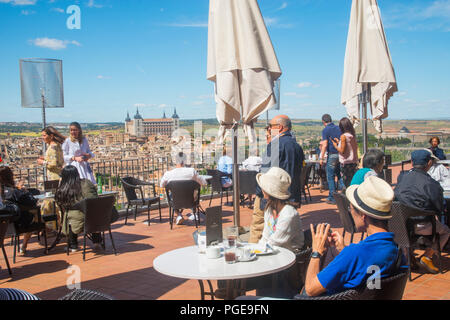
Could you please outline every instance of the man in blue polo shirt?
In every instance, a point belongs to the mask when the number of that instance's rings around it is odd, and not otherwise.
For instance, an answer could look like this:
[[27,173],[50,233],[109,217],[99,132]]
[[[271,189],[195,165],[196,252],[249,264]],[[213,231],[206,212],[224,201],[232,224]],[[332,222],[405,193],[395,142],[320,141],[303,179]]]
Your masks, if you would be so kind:
[[[305,287],[305,293],[309,296],[317,296],[323,294],[332,294],[367,285],[376,286],[377,280],[394,275],[401,271],[406,270],[405,258],[394,241],[394,234],[388,231],[387,221],[392,217],[390,213],[394,194],[392,188],[383,180],[374,176],[370,176],[360,185],[354,185],[347,188],[346,195],[350,202],[350,209],[357,232],[367,232],[368,237],[357,244],[351,244],[345,248],[342,236],[337,232],[329,233],[330,225],[320,224],[315,229],[311,224],[312,240],[312,253],[306,276]],[[335,246],[340,253],[320,272],[320,258],[324,256],[329,246]]]
[[322,166],[324,162],[325,153],[326,151],[328,155],[326,165],[327,181],[329,190],[329,195],[326,202],[330,204],[335,204],[335,200],[332,193],[336,191],[335,182],[335,177],[337,177],[339,184],[339,188],[344,188],[344,184],[340,172],[339,154],[332,142],[335,138],[340,139],[341,133],[340,127],[333,124],[331,116],[328,114],[324,114],[322,117],[322,122],[325,127],[322,132],[322,147],[319,159],[320,166]]

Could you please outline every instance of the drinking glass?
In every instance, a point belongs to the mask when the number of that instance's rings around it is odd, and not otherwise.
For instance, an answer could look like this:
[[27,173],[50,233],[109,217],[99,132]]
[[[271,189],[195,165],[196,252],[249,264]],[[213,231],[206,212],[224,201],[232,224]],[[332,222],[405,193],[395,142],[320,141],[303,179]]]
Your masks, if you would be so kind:
[[238,227],[236,226],[231,226],[227,228],[227,242],[229,247],[236,247],[237,243],[237,239],[239,234],[238,231]]

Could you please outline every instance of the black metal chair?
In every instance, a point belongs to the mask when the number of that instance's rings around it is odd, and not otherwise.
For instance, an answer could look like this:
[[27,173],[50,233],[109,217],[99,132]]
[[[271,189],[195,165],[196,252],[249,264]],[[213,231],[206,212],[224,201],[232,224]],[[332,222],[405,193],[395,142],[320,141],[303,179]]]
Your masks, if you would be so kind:
[[[200,198],[200,191],[201,187],[200,184],[195,181],[191,180],[177,180],[171,181],[166,185],[166,192],[169,205],[169,217],[171,230],[173,228],[173,224],[174,212],[177,211],[181,212],[185,209],[192,209],[193,213],[196,218],[194,219],[197,229],[199,222],[200,224],[198,211],[202,211],[199,204]],[[197,196],[193,195],[197,190]]]
[[305,204],[309,202],[308,201],[306,192],[308,192],[310,202],[312,200],[309,188],[309,180],[311,173],[312,168],[313,164],[308,164],[304,167],[303,167],[301,172],[300,179],[300,190],[301,194],[300,197],[303,193],[305,200]]
[[38,236],[42,230],[44,237],[44,243],[45,247],[44,254],[48,254],[47,239],[46,226],[42,219],[40,207],[37,207],[27,210],[31,212],[31,213],[36,212],[37,222],[33,222],[27,226],[23,226],[16,222],[11,222],[8,229],[7,233],[13,237],[14,252],[13,257],[13,263],[16,263],[16,252],[19,252],[20,248],[20,235],[27,233],[32,233],[37,232]]
[[[120,179],[126,195],[127,201],[127,207],[126,212],[125,225],[127,224],[128,212],[130,207],[133,206],[135,207],[135,215],[134,217],[136,221],[138,206],[147,206],[148,223],[150,226],[150,207],[154,204],[158,204],[160,220],[162,222],[160,197],[156,192],[155,184],[153,183],[142,181],[138,179],[131,177],[125,177]],[[144,198],[143,186],[148,186],[152,187],[153,196],[149,198]],[[139,198],[135,190],[139,190]]]
[[[239,192],[242,198],[241,197],[240,205],[244,205],[245,201],[248,199],[250,204],[249,203],[249,208],[251,207],[253,202],[252,199],[252,195],[256,195],[256,186],[257,188],[256,175],[259,173],[256,171],[245,171],[241,170],[240,172],[239,170]],[[248,195],[248,198],[246,198],[245,199],[245,195]]]
[[[53,213],[49,214],[44,214],[43,213],[42,218],[44,222],[48,222],[55,221],[56,229],[58,229],[58,223],[57,208],[56,203],[57,202],[53,201]],[[57,189],[59,186],[59,180],[47,180],[49,181],[44,181],[44,192],[51,192],[55,194]]]
[[57,299],[60,300],[113,300],[115,299],[110,296],[105,294],[97,291],[92,290],[80,289],[76,289],[61,298]]
[[0,244],[7,267],[9,274],[12,274],[11,268],[8,259],[4,246],[4,241],[9,224],[9,215],[5,215],[1,214],[4,212],[0,212]]
[[[117,253],[111,231],[111,217],[112,211],[115,201],[115,196],[103,196],[101,197],[84,199],[73,206],[72,209],[80,210],[85,214],[84,221],[83,244],[83,261],[85,260],[86,244],[86,240],[89,236],[89,234],[96,233],[102,233],[102,241],[101,245],[105,251],[105,231],[109,231],[110,238],[115,256]],[[67,245],[67,255],[69,252],[69,242]]]
[[380,280],[380,288],[370,288],[365,284],[359,288],[350,289],[336,294],[312,297],[301,295],[301,294],[294,296],[294,300],[401,300],[406,284],[408,276],[408,272],[401,272],[391,276]]
[[211,188],[211,194],[209,206],[211,206],[211,202],[213,197],[214,192],[222,194],[221,195],[221,206],[223,202],[223,193],[226,192],[226,198],[228,203],[228,191],[232,190],[232,186],[226,188],[222,186],[222,183],[221,178],[224,176],[229,176],[217,170],[211,169],[207,169],[207,174],[213,177],[207,182],[210,184]]
[[[354,235],[357,232],[353,218],[350,212],[350,204],[345,194],[344,193],[334,192],[333,195],[337,205],[341,222],[343,226],[344,230],[342,236],[344,237],[346,232],[349,232],[351,234],[350,243],[353,243],[353,239]],[[365,232],[363,232],[361,236],[361,240],[363,240]]]
[[[439,240],[439,235],[436,231],[436,212],[424,211],[409,207],[397,201],[394,200],[391,211],[392,217],[389,221],[389,231],[393,232],[395,237],[395,242],[402,248],[406,249],[407,254],[406,254],[409,271],[409,279],[411,282],[411,264],[416,265],[415,258],[413,252],[414,248],[419,247],[418,240],[422,237],[429,240],[430,243],[437,243],[439,263],[439,270],[441,273],[441,250]],[[414,225],[420,222],[430,222],[432,225],[432,233],[430,236],[416,235],[414,232]]]

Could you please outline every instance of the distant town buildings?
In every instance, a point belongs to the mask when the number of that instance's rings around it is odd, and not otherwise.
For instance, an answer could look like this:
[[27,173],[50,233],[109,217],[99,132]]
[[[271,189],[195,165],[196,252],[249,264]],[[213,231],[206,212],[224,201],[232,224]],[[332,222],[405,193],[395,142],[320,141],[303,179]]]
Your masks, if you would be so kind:
[[171,136],[173,132],[179,128],[179,117],[177,113],[175,108],[173,114],[171,118],[166,118],[165,111],[162,118],[158,119],[144,119],[139,112],[137,108],[133,121],[130,117],[128,112],[125,121],[125,133],[137,137],[147,137],[157,135]]

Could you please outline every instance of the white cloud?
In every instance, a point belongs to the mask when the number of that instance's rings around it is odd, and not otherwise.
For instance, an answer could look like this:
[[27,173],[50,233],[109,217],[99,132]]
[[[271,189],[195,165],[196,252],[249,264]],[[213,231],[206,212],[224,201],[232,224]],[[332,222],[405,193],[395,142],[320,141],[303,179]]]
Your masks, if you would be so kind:
[[277,18],[265,17],[264,16],[264,21],[267,27],[275,25],[278,21],[278,19]]
[[82,46],[79,42],[73,40],[71,41],[67,40],[63,40],[48,38],[36,38],[38,39],[30,40],[29,42],[34,45],[43,48],[45,48],[53,50],[59,50],[66,49],[68,45]]
[[61,13],[65,13],[65,10],[61,8],[52,8],[51,11],[53,11]]
[[450,31],[450,0],[433,0],[435,1],[419,2],[404,4],[392,2],[392,6],[387,9],[383,17],[383,21],[386,28],[393,28],[402,29],[410,31],[431,31],[440,30],[446,32]]
[[298,86],[296,87],[301,88],[317,88],[321,86],[318,84],[314,84],[310,82],[302,82],[296,85]]
[[279,18],[273,17],[263,17],[266,27],[279,28],[288,29],[293,27],[293,24],[289,24],[281,23],[279,22]]
[[94,8],[102,8],[105,6],[101,5],[100,5],[94,2],[96,1],[92,0],[89,0],[88,5],[87,3],[87,7]]
[[23,10],[22,9],[21,14],[26,16],[34,14],[36,14],[36,12],[34,11]]
[[31,5],[35,5],[37,1],[38,0],[0,0],[0,3],[12,3],[10,4],[20,6]]
[[111,79],[111,77],[100,75],[99,75],[95,78],[102,80],[107,79]]
[[277,11],[285,9],[288,5],[288,3],[287,2],[283,2],[281,6],[277,9]]

